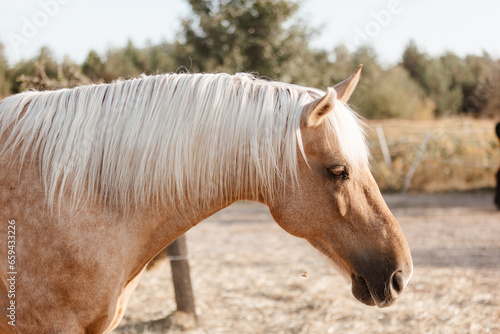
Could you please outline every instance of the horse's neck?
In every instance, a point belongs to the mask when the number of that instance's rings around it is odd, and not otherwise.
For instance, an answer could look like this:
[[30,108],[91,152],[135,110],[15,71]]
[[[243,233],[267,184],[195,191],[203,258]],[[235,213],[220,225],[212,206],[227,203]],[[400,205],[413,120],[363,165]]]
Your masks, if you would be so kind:
[[140,256],[144,261],[144,265],[155,255],[174,240],[205,219],[235,202],[241,200],[249,200],[258,202],[267,205],[263,195],[259,193],[255,194],[253,189],[243,189],[243,191],[233,192],[229,191],[224,198],[211,198],[201,203],[195,203],[188,200],[184,203],[177,203],[177,208],[169,207],[156,210],[155,214],[151,214],[154,210],[147,208],[138,211],[144,216],[138,219],[146,222],[149,218],[147,233],[143,233],[145,246],[144,251]]
[[205,219],[233,203],[235,199],[214,199],[207,204],[201,205],[194,205],[193,203],[185,204],[176,208],[163,208],[159,210],[148,208],[140,209],[132,215],[134,222],[143,221],[137,228],[141,228],[141,235],[144,244],[143,253],[139,257],[144,265],[155,255],[174,240]]

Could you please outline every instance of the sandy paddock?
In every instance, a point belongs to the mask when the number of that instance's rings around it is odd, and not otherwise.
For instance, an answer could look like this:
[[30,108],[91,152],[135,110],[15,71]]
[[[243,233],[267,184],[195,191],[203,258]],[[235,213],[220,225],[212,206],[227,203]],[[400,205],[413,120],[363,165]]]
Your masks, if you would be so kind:
[[[272,219],[266,207],[253,203],[238,203],[218,213],[188,232],[187,236],[198,317],[198,326],[184,333],[500,333],[500,213],[494,210],[491,191],[436,195],[385,195],[386,200],[402,227],[412,250],[415,268],[412,281],[402,298],[392,307],[381,309],[365,306],[354,299],[350,291],[350,285],[335,270],[326,258],[315,250],[305,241],[288,235]],[[175,310],[170,268],[168,261],[160,261],[153,269],[145,273],[130,302],[124,318],[114,333],[179,333],[179,328],[156,328],[153,321],[164,318]]]

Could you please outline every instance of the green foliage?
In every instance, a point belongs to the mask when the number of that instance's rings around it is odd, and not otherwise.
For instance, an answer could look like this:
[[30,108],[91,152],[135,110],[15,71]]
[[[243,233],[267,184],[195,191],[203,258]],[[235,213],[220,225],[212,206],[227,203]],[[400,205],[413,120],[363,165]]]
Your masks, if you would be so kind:
[[311,31],[302,23],[296,20],[291,20],[298,8],[298,3],[285,0],[247,0],[227,1],[189,0],[195,18],[185,19],[182,23],[181,39],[176,42],[177,51],[175,55],[177,62],[196,72],[234,72],[238,71],[251,72],[256,72],[260,75],[282,80],[298,82],[306,74],[301,71],[292,71],[293,67],[307,66],[310,70],[313,60],[323,60],[327,56],[312,51],[308,46]]
[[478,56],[468,56],[464,58],[459,57],[453,53],[448,52],[439,57],[432,58],[419,50],[414,41],[410,42],[403,54],[402,64],[413,79],[417,81],[436,105],[435,114],[439,116],[453,115],[459,113],[466,113],[478,116],[498,114],[500,110],[497,106],[498,92],[497,77],[500,77],[500,63],[491,59],[488,55]]
[[421,82],[428,95],[436,102],[436,114],[439,116],[452,114],[457,112],[461,104],[463,96],[462,95],[461,87],[455,84],[449,70],[444,65],[441,59],[430,59],[427,63],[421,76]]
[[422,88],[413,80],[403,66],[398,65],[385,70],[380,66],[374,49],[364,45],[351,54],[344,45],[334,49],[335,61],[331,66],[331,73],[334,80],[331,84],[338,82],[351,75],[358,64],[364,64],[362,75],[362,79],[359,83],[355,93],[350,101],[359,111],[362,115],[368,118],[401,118],[412,119],[429,117],[432,113],[434,105],[426,96]]
[[464,98],[462,110],[467,113],[471,113],[479,116],[496,117],[500,116],[500,62],[492,60],[489,55],[485,54],[482,56],[467,56],[465,59],[465,65],[470,71],[470,81],[463,85],[464,89]]
[[129,40],[125,48],[121,49],[116,49],[108,51],[106,58],[106,65],[104,70],[105,76],[105,80],[107,81],[116,79],[120,77],[135,77],[146,71],[146,53],[133,45],[132,41]]
[[81,73],[80,66],[74,63],[67,57],[61,62],[57,62],[48,48],[42,47],[38,56],[30,60],[18,62],[10,71],[11,83],[11,92],[16,93],[29,89],[44,90],[57,89],[67,87],[73,87],[78,85],[91,83],[88,77]]
[[137,48],[130,39],[125,48],[110,49],[102,59],[94,50],[90,51],[82,66],[82,72],[95,82],[109,82],[121,78],[136,77],[143,73],[150,74],[169,72],[175,71],[180,66],[176,66],[173,58],[169,53],[173,47],[167,43],[161,43],[157,45],[148,44],[145,48]]
[[28,60],[23,60],[14,65],[14,66],[10,71],[12,93],[17,93],[30,88],[43,89],[48,89],[43,83],[43,78],[57,78],[58,66],[57,62],[53,59],[52,52],[46,47],[41,47],[38,57]]
[[421,74],[424,71],[427,59],[427,56],[419,51],[417,45],[412,39],[409,43],[402,56],[402,63],[405,68],[408,72],[411,77],[417,81],[421,82]]
[[360,94],[356,93],[352,103],[358,107],[363,115],[369,118],[400,118],[411,119],[422,118],[429,115],[431,112],[433,104],[426,98],[423,90],[417,83],[410,79],[409,75],[402,66],[396,66],[386,71],[382,71],[375,76],[371,77],[367,83],[362,87]]
[[419,51],[415,43],[412,40],[403,54],[403,65],[413,79],[417,81],[425,91],[428,96],[435,102],[436,106],[435,112],[437,116],[456,114],[460,109],[463,99],[462,87],[460,85],[460,81],[463,77],[464,73],[460,72],[464,69],[460,62],[460,58],[453,54],[449,53],[440,58],[431,58],[426,54]]
[[91,50],[88,55],[86,59],[82,65],[82,73],[88,77],[94,82],[98,82],[102,80],[109,81],[104,77],[105,69],[105,65],[95,50]]

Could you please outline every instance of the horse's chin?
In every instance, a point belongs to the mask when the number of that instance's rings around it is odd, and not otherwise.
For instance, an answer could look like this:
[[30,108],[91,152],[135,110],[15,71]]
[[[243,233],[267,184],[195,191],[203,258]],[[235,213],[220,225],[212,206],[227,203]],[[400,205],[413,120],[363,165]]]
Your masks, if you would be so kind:
[[353,275],[351,276],[352,282],[352,293],[354,297],[364,304],[369,305],[367,306],[372,306],[376,305],[374,299],[371,294],[368,286],[366,280],[362,277],[357,275]]

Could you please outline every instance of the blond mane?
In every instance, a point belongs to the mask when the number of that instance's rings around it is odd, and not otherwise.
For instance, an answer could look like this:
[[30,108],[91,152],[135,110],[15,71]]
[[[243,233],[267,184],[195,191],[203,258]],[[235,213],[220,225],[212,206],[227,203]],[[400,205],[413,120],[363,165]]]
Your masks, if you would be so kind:
[[[39,164],[49,206],[61,202],[66,191],[70,190],[73,207],[87,200],[118,206],[124,209],[132,205],[155,203],[170,206],[188,201],[203,206],[208,198],[223,198],[225,194],[240,198],[245,190],[254,196],[261,192],[270,197],[283,180],[297,175],[297,152],[301,150],[300,119],[303,106],[322,96],[323,92],[315,89],[262,80],[247,74],[167,74],[140,78],[112,83],[41,92],[31,91],[12,96],[0,102],[0,136],[9,129],[8,139],[3,143],[1,154],[15,153],[21,163],[28,157]],[[335,111],[329,117],[328,126],[349,163],[356,166],[366,163],[368,154],[363,133],[356,114],[342,103],[337,103]]]

